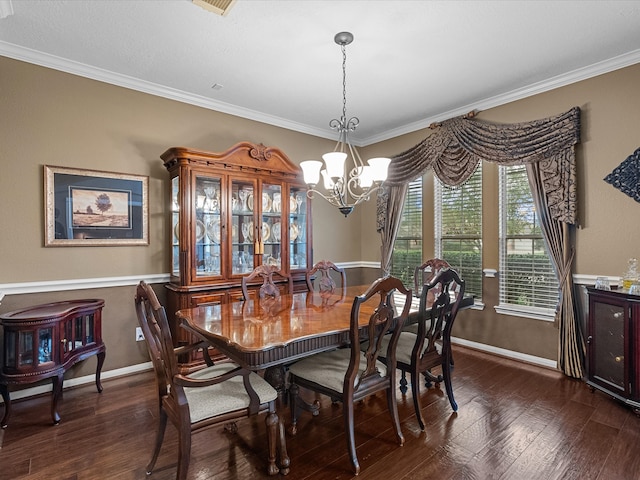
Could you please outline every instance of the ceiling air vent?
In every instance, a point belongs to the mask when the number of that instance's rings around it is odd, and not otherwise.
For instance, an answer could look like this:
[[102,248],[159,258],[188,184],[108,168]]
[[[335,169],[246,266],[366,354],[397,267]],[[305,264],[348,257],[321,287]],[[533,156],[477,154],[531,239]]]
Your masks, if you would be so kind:
[[225,16],[229,11],[236,1],[237,0],[192,0],[193,3],[205,9],[220,15]]

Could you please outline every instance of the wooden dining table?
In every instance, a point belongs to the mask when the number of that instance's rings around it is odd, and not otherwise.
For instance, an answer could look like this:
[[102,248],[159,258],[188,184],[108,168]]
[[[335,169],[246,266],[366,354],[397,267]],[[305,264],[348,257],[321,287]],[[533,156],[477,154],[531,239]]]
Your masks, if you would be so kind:
[[[230,303],[204,306],[180,310],[176,314],[181,326],[207,342],[241,366],[254,371],[282,366],[311,355],[349,344],[350,314],[354,298],[366,291],[369,285],[359,285],[335,290],[331,293],[321,292],[307,292],[284,294],[277,298],[255,299]],[[364,328],[369,318],[379,302],[374,298],[361,306]],[[473,297],[465,297],[460,308],[467,308],[473,304]],[[418,311],[412,311],[407,323],[417,322]]]

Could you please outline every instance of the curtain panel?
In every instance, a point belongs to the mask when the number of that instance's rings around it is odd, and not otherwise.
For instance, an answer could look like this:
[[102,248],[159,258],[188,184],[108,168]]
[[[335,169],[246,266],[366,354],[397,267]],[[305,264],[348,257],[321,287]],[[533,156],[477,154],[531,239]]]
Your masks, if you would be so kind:
[[392,157],[384,190],[377,198],[377,229],[382,237],[382,267],[384,274],[389,274],[395,237],[401,218],[401,213],[407,184],[431,169],[440,181],[451,186],[461,185],[470,177],[482,160],[498,163],[502,165],[535,164],[535,169],[527,169],[535,201],[550,223],[558,222],[561,235],[552,235],[553,228],[542,229],[553,260],[560,285],[559,300],[556,321],[561,331],[559,363],[565,375],[582,378],[582,359],[584,342],[576,325],[577,317],[573,310],[572,294],[573,284],[571,278],[573,255],[567,255],[567,251],[572,251],[568,226],[575,226],[577,217],[575,146],[580,140],[580,108],[575,107],[568,111],[549,118],[514,124],[494,124],[480,121],[472,117],[456,117],[440,123],[434,133],[410,149]]

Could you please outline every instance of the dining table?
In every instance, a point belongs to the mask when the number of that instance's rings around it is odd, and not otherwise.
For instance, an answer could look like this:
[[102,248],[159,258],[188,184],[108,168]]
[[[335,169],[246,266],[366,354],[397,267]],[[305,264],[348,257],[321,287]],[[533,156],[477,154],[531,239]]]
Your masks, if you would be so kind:
[[[284,366],[307,356],[341,347],[349,344],[349,337],[351,308],[355,297],[367,291],[369,285],[356,285],[338,289],[328,292],[310,291],[288,294],[282,294],[278,297],[256,298],[229,303],[201,306],[177,311],[176,316],[181,326],[205,341],[239,365],[252,371],[267,370],[266,378],[281,391],[284,386]],[[368,319],[379,303],[374,299],[361,305],[362,328],[368,326]],[[417,323],[418,319],[418,308],[413,308],[405,324]],[[467,308],[473,305],[473,297],[464,297],[460,308]],[[397,306],[399,312],[403,306]]]

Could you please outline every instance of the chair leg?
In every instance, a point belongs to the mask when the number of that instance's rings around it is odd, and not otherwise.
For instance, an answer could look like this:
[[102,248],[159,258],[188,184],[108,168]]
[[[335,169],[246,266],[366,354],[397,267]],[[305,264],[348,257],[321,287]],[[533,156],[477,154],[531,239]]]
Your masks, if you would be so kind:
[[345,398],[343,404],[343,412],[345,431],[346,435],[347,447],[353,468],[354,474],[358,475],[360,471],[360,466],[357,457],[355,446],[354,419],[354,409],[353,398]]
[[450,355],[445,355],[442,365],[443,376],[445,385],[446,392],[453,411],[458,411],[458,406],[456,402],[455,402],[452,385],[451,376],[452,361],[451,360]]
[[277,445],[277,441],[278,426],[280,422],[278,416],[275,411],[275,404],[273,401],[265,420],[267,432],[268,446],[268,466],[267,471],[269,475],[275,475],[279,473],[279,469],[276,464]]
[[[386,389],[388,407],[392,422],[395,429],[397,441],[401,447],[404,443],[404,437],[402,433],[400,423],[397,405],[397,398],[395,394],[395,388],[388,388]],[[391,385],[395,385],[395,378],[391,384]]]
[[151,474],[157,460],[163,441],[164,435],[166,428],[168,417],[165,411],[161,407],[159,417],[156,434],[156,440],[154,448],[151,459],[146,468],[146,474],[149,475]]
[[421,430],[424,431],[425,429],[425,424],[424,419],[422,415],[420,397],[420,373],[416,371],[411,371],[411,383],[413,400],[416,417],[419,424]]
[[406,394],[407,390],[408,390],[406,376],[406,372],[405,370],[401,370],[400,390],[403,395]]
[[300,408],[298,400],[299,391],[299,387],[296,383],[291,383],[289,390],[289,400],[291,415],[291,425],[288,432],[292,435],[297,435],[297,422],[300,412]]
[[177,473],[176,480],[186,480],[190,461],[191,439],[191,433],[190,429],[184,428],[179,428],[179,453]]

